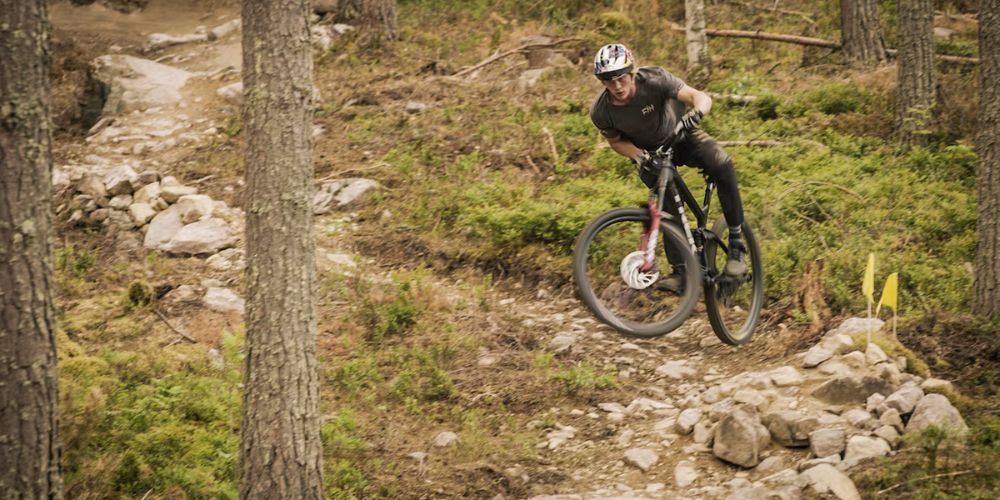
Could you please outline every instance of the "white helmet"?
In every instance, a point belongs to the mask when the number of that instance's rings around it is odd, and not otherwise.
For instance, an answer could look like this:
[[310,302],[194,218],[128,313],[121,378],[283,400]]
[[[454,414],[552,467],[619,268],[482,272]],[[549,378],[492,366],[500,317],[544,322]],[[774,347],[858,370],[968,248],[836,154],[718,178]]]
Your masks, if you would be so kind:
[[597,78],[603,80],[611,80],[632,71],[634,67],[634,57],[628,48],[621,44],[609,44],[604,46],[600,49],[595,57],[594,64],[594,73]]

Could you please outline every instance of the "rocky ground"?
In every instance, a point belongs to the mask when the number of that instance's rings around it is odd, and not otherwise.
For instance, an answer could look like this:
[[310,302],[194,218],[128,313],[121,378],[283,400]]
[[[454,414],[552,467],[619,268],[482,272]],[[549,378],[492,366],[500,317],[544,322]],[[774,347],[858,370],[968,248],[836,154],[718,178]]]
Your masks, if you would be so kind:
[[[538,343],[555,356],[615,367],[619,380],[629,381],[619,398],[579,407],[554,407],[527,426],[538,434],[537,448],[567,479],[558,486],[559,495],[536,498],[799,498],[824,494],[843,499],[860,498],[849,475],[877,457],[892,457],[908,437],[935,425],[962,433],[966,424],[949,401],[950,383],[909,374],[905,358],[892,359],[876,345],[863,342],[868,331],[882,329],[881,320],[850,319],[827,333],[809,350],[784,357],[728,348],[716,340],[705,320],[695,317],[679,330],[655,340],[629,340],[597,322],[567,291],[518,289],[502,282],[491,307],[509,312],[509,321],[542,333]],[[179,162],[230,134],[226,121],[240,101],[238,12],[217,9],[207,17],[189,13],[167,33],[136,32],[128,46],[108,46],[108,53],[93,61],[93,86],[107,98],[96,104],[87,137],[73,144],[63,144],[54,175],[57,216],[67,225],[93,228],[127,254],[143,248],[170,257],[195,257],[215,272],[211,278],[172,287],[162,300],[173,324],[192,324],[192,316],[214,314],[238,319],[244,306],[237,290],[242,266],[242,212],[239,207],[241,183],[237,177],[213,172],[185,184],[170,174]],[[368,258],[346,243],[356,227],[351,209],[381,187],[365,178],[319,180],[313,209],[317,217],[317,258],[322,273],[347,272]],[[419,466],[432,455],[445,453],[461,436],[444,430],[424,449],[409,454]],[[349,26],[319,24],[313,32],[315,45],[321,50]],[[485,349],[478,354],[477,369],[488,370],[505,355]],[[519,464],[508,464],[503,473],[512,481],[534,481]],[[74,28],[67,6],[56,9],[54,20]],[[117,15],[91,7],[82,11],[96,17]],[[411,103],[406,110],[419,114],[421,103]],[[321,142],[325,131],[317,127],[314,134]],[[444,278],[436,286],[448,288]]]

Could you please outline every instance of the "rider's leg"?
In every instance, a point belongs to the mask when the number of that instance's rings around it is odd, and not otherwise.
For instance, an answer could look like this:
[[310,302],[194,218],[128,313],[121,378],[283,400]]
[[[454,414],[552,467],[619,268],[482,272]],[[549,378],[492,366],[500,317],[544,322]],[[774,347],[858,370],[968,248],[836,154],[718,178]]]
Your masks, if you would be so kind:
[[743,207],[734,166],[731,158],[713,137],[698,129],[675,147],[675,162],[679,165],[689,165],[700,169],[716,184],[723,213],[730,229],[729,242],[731,250],[728,256],[725,272],[728,274],[737,275],[745,273],[747,269],[742,257],[745,250],[742,240],[741,227],[744,220]]

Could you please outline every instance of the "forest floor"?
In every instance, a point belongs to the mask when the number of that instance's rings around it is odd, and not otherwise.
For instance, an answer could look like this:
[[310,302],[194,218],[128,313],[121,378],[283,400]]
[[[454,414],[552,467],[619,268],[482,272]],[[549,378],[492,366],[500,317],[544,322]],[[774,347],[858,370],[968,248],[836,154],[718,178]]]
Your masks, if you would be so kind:
[[[628,339],[596,321],[575,297],[564,268],[550,275],[536,269],[492,268],[476,259],[462,260],[463,251],[441,251],[425,236],[400,234],[400,206],[379,203],[389,197],[407,198],[407,186],[389,177],[385,191],[361,209],[316,217],[317,252],[321,286],[319,331],[323,372],[327,479],[336,495],[426,497],[526,497],[550,494],[668,498],[725,496],[775,471],[744,470],[715,459],[709,448],[661,423],[694,395],[737,376],[801,364],[797,355],[817,341],[822,333],[768,312],[752,343],[735,349],[716,340],[701,306],[681,329],[654,340]],[[149,54],[140,50],[150,32],[186,34],[203,25],[210,28],[240,15],[232,2],[158,2],[135,14],[118,14],[97,5],[81,8],[58,2],[51,7],[57,73],[52,111],[61,125],[55,150],[57,165],[99,154],[114,161],[154,162],[162,172],[188,182],[212,176],[199,185],[201,191],[239,208],[243,150],[238,130],[239,108],[216,95],[217,87],[239,80],[240,32],[210,43],[178,45]],[[430,61],[393,56],[384,64],[348,64],[350,55],[327,53],[317,60],[316,81],[325,101],[316,119],[324,129],[315,144],[316,178],[374,175],[391,166],[380,160],[396,148],[394,132],[364,129],[352,107],[378,106],[386,110],[379,123],[403,121],[409,129],[407,141],[438,127],[461,127],[458,115],[449,123],[431,123],[402,111],[410,100],[441,108],[463,105],[474,109],[496,91],[515,91],[486,81],[455,82],[423,72]],[[198,78],[183,88],[182,104],[159,113],[196,130],[212,127],[234,131],[139,158],[99,149],[76,130],[75,101],[83,85],[81,68],[94,57],[117,50],[207,75],[234,68],[224,79]],[[122,256],[96,232],[64,229],[62,246],[93,253],[98,263],[74,291],[62,291],[59,306],[63,316],[93,314],[94,294],[120,295],[128,281],[147,278],[154,287],[174,288],[212,277],[239,283],[239,277],[215,275],[195,258]],[[157,350],[159,356],[185,358],[225,347],[226,335],[241,331],[240,318],[196,308],[171,310],[170,322],[181,325],[199,341],[195,349],[171,353],[173,332],[149,311],[128,313],[146,331],[142,336],[123,339],[75,339],[86,352]],[[659,461],[646,472],[626,462],[625,452],[636,447],[654,451]],[[806,457],[803,453],[773,446],[766,454],[787,467]],[[698,475],[689,485],[678,486],[674,469],[687,461]],[[783,398],[806,392],[821,381],[814,376],[799,388],[782,392]],[[434,443],[444,431],[456,433],[457,443],[439,447]],[[675,377],[658,368],[671,364],[684,367]],[[575,96],[596,92],[596,86],[568,90]],[[121,116],[124,126],[143,117]],[[470,147],[456,138],[456,151]],[[122,272],[121,259],[134,260]]]

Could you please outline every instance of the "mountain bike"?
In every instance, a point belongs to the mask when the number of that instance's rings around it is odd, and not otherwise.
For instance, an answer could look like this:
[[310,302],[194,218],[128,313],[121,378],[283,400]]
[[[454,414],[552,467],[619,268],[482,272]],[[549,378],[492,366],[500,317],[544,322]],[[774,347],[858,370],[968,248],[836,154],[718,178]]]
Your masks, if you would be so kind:
[[[743,222],[742,231],[747,272],[739,277],[723,273],[729,251],[727,224],[723,218],[707,229],[711,200],[715,185],[707,177],[703,204],[699,205],[673,163],[673,145],[685,133],[679,125],[673,140],[650,153],[654,165],[660,165],[656,186],[651,189],[646,208],[617,208],[600,215],[589,223],[577,238],[574,254],[574,277],[578,294],[591,311],[603,322],[628,335],[647,338],[663,335],[678,328],[693,312],[702,289],[708,317],[714,332],[722,342],[731,345],[742,345],[749,341],[760,316],[764,297],[764,276],[759,244],[749,224]],[[664,290],[656,285],[664,271],[683,270],[683,286],[681,290]],[[696,226],[692,228],[686,215],[685,206],[689,208],[696,221]],[[675,206],[677,217],[663,211],[666,202]],[[673,254],[675,262],[668,262],[667,254]]]

